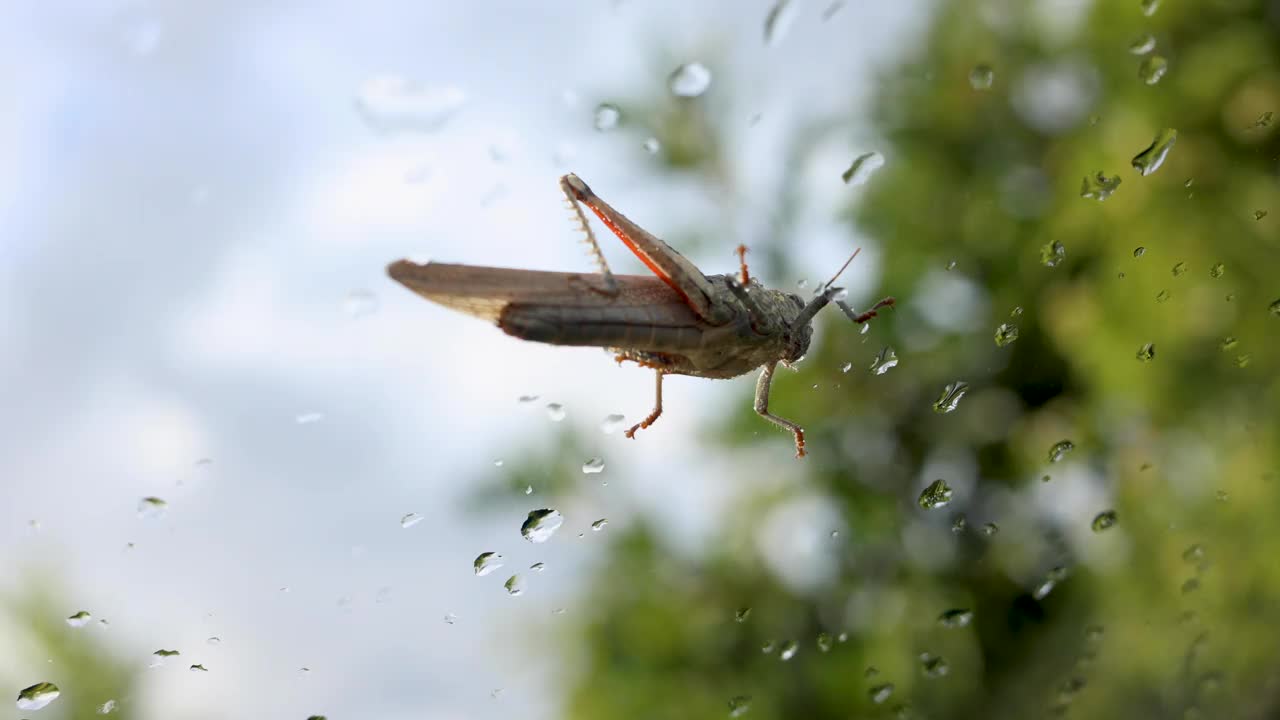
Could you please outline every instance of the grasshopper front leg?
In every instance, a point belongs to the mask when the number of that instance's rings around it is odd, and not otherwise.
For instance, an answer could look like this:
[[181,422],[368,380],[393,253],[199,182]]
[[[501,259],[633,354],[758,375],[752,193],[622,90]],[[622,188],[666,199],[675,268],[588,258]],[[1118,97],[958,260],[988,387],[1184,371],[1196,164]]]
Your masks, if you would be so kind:
[[655,406],[649,415],[641,422],[633,426],[624,433],[627,438],[633,439],[637,430],[647,428],[655,422],[661,415],[663,411],[662,402],[662,391],[664,371],[661,369],[656,369]]
[[835,300],[836,304],[847,317],[854,322],[860,324],[864,323],[877,316],[877,310],[884,307],[891,307],[895,305],[896,301],[893,297],[887,297],[878,302],[867,311],[860,314],[855,311],[852,307],[842,300]]
[[793,433],[797,452],[795,457],[800,458],[806,456],[804,430],[797,424],[773,414],[768,411],[769,393],[772,379],[776,366],[776,362],[772,362],[765,365],[757,383],[754,410],[765,419]]

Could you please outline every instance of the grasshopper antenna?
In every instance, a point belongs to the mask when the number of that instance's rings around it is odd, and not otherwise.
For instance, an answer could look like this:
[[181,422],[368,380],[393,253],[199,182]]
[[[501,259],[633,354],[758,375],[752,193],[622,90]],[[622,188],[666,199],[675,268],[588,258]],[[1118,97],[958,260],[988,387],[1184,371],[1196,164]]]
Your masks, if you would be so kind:
[[[799,328],[807,325],[820,310],[832,301],[839,292],[841,288],[832,288],[833,284],[859,253],[862,248],[857,248],[828,282],[823,285],[822,291],[805,306],[793,322],[792,328]],[[836,302],[842,304],[842,300]]]
[[837,272],[823,287],[824,291],[828,290],[850,264],[855,257],[860,253],[861,248],[859,246],[851,255],[840,268]]

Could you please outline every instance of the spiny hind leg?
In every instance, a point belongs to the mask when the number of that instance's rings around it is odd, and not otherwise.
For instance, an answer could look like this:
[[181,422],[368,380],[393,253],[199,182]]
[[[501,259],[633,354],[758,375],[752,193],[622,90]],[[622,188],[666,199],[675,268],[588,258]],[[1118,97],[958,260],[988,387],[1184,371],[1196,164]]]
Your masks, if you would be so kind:
[[776,363],[770,363],[765,366],[758,380],[754,406],[754,410],[765,419],[791,432],[794,436],[796,449],[796,457],[800,458],[806,456],[804,430],[797,424],[773,414],[768,411],[769,392]]
[[570,183],[571,174],[560,177],[559,185],[566,198],[566,202],[580,230],[584,233],[589,252],[595,261],[599,270],[603,277],[603,288],[593,287],[591,289],[611,297],[617,296],[619,292],[619,286],[588,223],[585,215]]
[[630,439],[634,439],[636,431],[640,429],[645,429],[652,425],[661,415],[663,411],[662,400],[662,388],[665,371],[661,369],[655,369],[656,382],[655,389],[655,406],[649,415],[639,423],[633,426],[625,432],[625,436]]

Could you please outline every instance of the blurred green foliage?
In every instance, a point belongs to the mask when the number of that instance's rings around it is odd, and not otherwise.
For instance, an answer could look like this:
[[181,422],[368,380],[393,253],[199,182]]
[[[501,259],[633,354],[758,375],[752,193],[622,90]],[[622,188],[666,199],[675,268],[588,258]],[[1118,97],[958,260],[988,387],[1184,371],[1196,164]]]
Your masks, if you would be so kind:
[[[813,455],[801,463],[759,461],[749,473],[782,475],[754,483],[716,539],[691,556],[675,551],[648,525],[615,534],[601,571],[576,608],[578,671],[567,691],[568,717],[675,718],[727,716],[735,697],[749,696],[751,718],[948,717],[1272,717],[1280,712],[1280,582],[1277,474],[1280,433],[1280,319],[1268,308],[1280,295],[1280,127],[1265,114],[1280,113],[1280,6],[1270,0],[1166,1],[1147,16],[1139,0],[1086,3],[942,0],[921,43],[880,76],[871,114],[888,163],[851,197],[845,222],[883,248],[883,275],[862,300],[895,294],[900,304],[861,335],[832,311],[802,372],[779,376],[771,410],[805,424]],[[733,185],[718,129],[730,120],[694,101],[657,97],[623,105],[648,108],[670,172],[694,173],[710,184]],[[819,134],[860,120],[825,118],[797,131],[780,185],[775,234],[753,248],[759,274],[783,278],[802,239],[791,234],[804,190],[798,172]],[[788,439],[745,408],[707,441],[789,460]],[[804,533],[818,533],[826,570],[813,582],[789,582],[764,547]],[[783,508],[814,497],[840,516],[838,536],[815,525],[770,523]],[[1129,163],[1165,127],[1177,129],[1177,143],[1160,169],[1144,178]],[[1144,56],[1131,51],[1148,33],[1170,69],[1155,85],[1139,78]],[[957,489],[945,509],[921,510],[915,498],[936,473]],[[1122,181],[1104,202],[1082,197],[1082,180],[1101,171]],[[952,414],[931,409],[945,384],[966,380],[971,390]],[[866,369],[883,346],[895,347],[902,364],[880,376]],[[972,625],[942,628],[937,617],[950,608],[973,609]],[[928,678],[920,654],[945,657],[949,673]],[[1041,247],[1058,242],[1066,257],[1053,268],[1041,263]],[[1115,528],[1093,533],[1090,522],[1106,509],[1118,513]],[[1002,322],[1018,327],[1017,340],[1000,348],[993,337]],[[1050,447],[1067,438],[1076,448],[1058,463],[1049,462]],[[995,72],[989,89],[970,79],[982,64]],[[893,693],[877,704],[872,689],[889,683]],[[780,649],[794,639],[799,651],[783,662]],[[1148,363],[1135,356],[1149,342],[1156,352]]]

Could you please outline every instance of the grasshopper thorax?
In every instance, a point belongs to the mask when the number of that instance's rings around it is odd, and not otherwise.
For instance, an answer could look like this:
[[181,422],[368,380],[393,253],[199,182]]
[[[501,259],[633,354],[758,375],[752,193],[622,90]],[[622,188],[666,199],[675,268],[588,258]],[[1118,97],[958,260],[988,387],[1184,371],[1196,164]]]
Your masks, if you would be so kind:
[[805,307],[805,303],[802,298],[795,294],[787,293],[783,296],[794,308],[787,318],[789,328],[786,334],[786,351],[782,361],[787,364],[796,362],[807,353],[812,339],[813,330],[811,323],[796,324],[795,319]]

